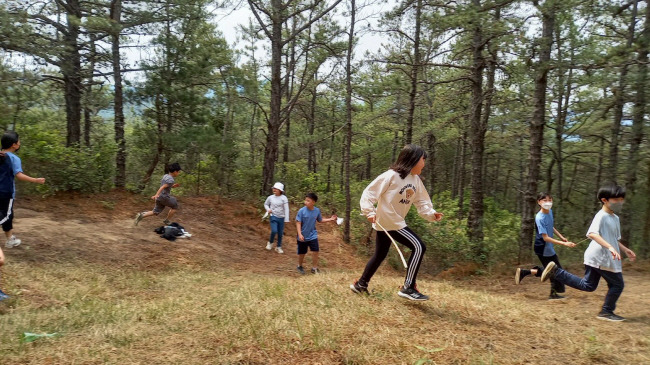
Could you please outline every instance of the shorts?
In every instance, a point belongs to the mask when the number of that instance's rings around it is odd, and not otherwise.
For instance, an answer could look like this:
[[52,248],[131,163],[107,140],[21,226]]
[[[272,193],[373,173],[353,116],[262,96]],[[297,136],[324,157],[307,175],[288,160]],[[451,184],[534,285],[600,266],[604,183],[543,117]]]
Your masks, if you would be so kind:
[[297,241],[297,252],[299,255],[303,254],[307,254],[308,248],[313,252],[318,252],[319,250],[319,246],[318,239],[313,239],[315,240],[305,241]]
[[13,221],[13,199],[10,197],[6,197],[2,196],[4,197],[0,197],[0,223],[4,232],[12,231],[13,227],[12,223]]
[[153,209],[153,213],[157,215],[163,211],[165,207],[169,207],[172,209],[178,209],[178,203],[175,197],[167,196],[160,196],[156,199],[155,203],[155,207]]

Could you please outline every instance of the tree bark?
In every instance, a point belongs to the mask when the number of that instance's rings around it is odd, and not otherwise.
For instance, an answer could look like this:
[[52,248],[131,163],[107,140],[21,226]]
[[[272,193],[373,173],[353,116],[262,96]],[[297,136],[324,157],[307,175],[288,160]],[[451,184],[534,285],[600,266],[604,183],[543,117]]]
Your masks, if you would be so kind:
[[414,53],[410,76],[411,86],[409,94],[409,108],[406,122],[405,139],[405,144],[412,144],[413,130],[414,116],[416,104],[418,80],[419,76],[418,73],[421,61],[420,50],[421,23],[423,2],[422,0],[416,0],[415,31],[414,36],[413,51]]
[[545,121],[547,77],[550,69],[551,53],[553,42],[553,32],[555,27],[557,0],[546,1],[540,9],[542,20],[542,33],[539,50],[539,59],[535,68],[535,82],[533,101],[533,114],[529,124],[530,144],[528,160],[528,170],[522,215],[520,238],[520,248],[518,258],[519,263],[530,255],[534,230],[534,216],[536,208],[536,198],[541,160],[541,152],[543,144],[543,136]]
[[125,135],[124,131],[125,121],[123,110],[123,91],[121,66],[120,43],[122,4],[122,0],[113,0],[111,4],[110,16],[112,23],[112,32],[111,36],[112,52],[112,61],[114,84],[114,125],[115,141],[117,146],[116,157],[116,172],[114,184],[116,188],[124,188],[126,184],[126,160],[127,156]]
[[80,34],[80,21],[82,17],[80,5],[78,0],[69,0],[66,9],[67,24],[63,39],[66,46],[65,55],[61,61],[61,70],[64,82],[67,127],[66,146],[79,146],[81,141],[81,99],[83,91],[83,81],[81,69],[81,60],[80,47],[78,42],[78,38]]
[[[628,155],[626,173],[626,180],[625,184],[628,198],[633,198],[636,190],[638,165],[640,161],[640,149],[644,136],[644,125],[646,106],[646,93],[648,74],[648,57],[650,42],[650,2],[646,0],[646,12],[645,16],[644,27],[638,40],[637,69],[635,88],[636,93],[634,101],[630,145]],[[621,225],[622,231],[622,240],[629,244],[633,242],[632,227],[631,223],[634,215],[630,208],[632,206],[628,205],[623,208]]]
[[344,227],[344,241],[350,243],[350,225],[351,209],[350,174],[352,135],[353,137],[352,112],[352,54],[354,47],[354,33],[356,18],[356,4],[355,0],[350,0],[350,25],[346,58],[346,108],[346,131],[344,159],[345,171],[345,181],[344,186],[346,201]]
[[[627,75],[629,71],[629,67],[626,62],[622,67],[619,77],[618,88],[613,90],[615,99],[614,108],[614,117],[611,129],[611,138],[609,156],[609,162],[608,167],[613,179],[616,180],[618,175],[618,156],[620,132],[624,109],[625,101],[625,95],[627,80]],[[632,14],[628,29],[626,44],[626,50],[631,49],[634,39],[637,16],[638,0],[633,0]]]

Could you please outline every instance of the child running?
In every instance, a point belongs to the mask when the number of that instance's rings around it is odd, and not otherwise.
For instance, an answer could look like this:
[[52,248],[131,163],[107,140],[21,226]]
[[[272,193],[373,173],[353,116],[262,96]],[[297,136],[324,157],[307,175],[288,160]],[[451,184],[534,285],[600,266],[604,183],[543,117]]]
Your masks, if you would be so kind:
[[599,189],[597,197],[602,204],[602,208],[595,216],[587,232],[587,236],[591,241],[584,254],[585,275],[581,278],[568,272],[552,262],[547,265],[541,276],[541,282],[552,279],[579,290],[591,292],[597,289],[601,276],[607,282],[608,290],[601,310],[597,317],[598,319],[612,321],[625,321],[623,317],[614,314],[616,303],[624,288],[624,284],[622,272],[621,251],[633,262],[636,257],[635,253],[620,242],[621,237],[620,220],[616,213],[621,211],[625,196],[625,189],[620,186],[613,184]]
[[[542,265],[529,269],[525,269],[517,268],[515,275],[515,283],[519,285],[524,276],[533,275],[540,277],[544,268],[548,263],[552,261],[559,267],[561,267],[558,257],[554,249],[553,245],[563,245],[569,247],[575,247],[576,244],[567,240],[561,233],[554,228],[554,219],[552,210],[553,198],[549,193],[543,192],[538,194],[537,203],[540,207],[539,211],[536,215],[535,220],[537,231],[535,238],[534,251],[538,257]],[[557,300],[566,299],[562,295],[565,291],[565,285],[552,279],[549,300]],[[562,241],[555,239],[554,234],[563,240]]]
[[336,221],[337,216],[333,215],[329,218],[323,219],[320,209],[314,206],[318,199],[316,193],[309,193],[305,195],[304,206],[298,212],[296,218],[297,242],[298,265],[297,269],[300,274],[305,274],[303,266],[304,259],[308,249],[312,251],[312,266],[311,273],[318,274],[319,247],[318,236],[316,228],[316,222],[323,222]]
[[412,204],[416,205],[419,215],[430,221],[441,221],[443,214],[435,211],[429,196],[419,176],[425,165],[427,154],[419,145],[406,145],[400,153],[396,162],[385,172],[380,175],[366,187],[360,200],[361,211],[373,225],[376,231],[376,248],[374,254],[369,260],[361,277],[355,283],[350,285],[352,291],[359,294],[368,294],[368,285],[371,279],[387,255],[391,244],[390,236],[398,242],[408,247],[412,252],[409,258],[406,276],[403,286],[398,292],[399,296],[412,300],[420,301],[429,300],[428,296],[418,292],[416,285],[416,279],[426,248],[421,240],[407,225],[404,219]]
[[15,179],[40,184],[45,184],[45,178],[33,178],[23,173],[21,159],[15,154],[21,147],[21,142],[17,133],[13,131],[8,131],[3,134],[0,141],[2,148],[0,152],[0,223],[7,239],[5,246],[7,248],[18,247],[22,241],[13,235],[13,209],[15,197]]
[[181,168],[178,163],[172,163],[165,167],[165,174],[161,180],[161,185],[155,195],[151,197],[155,202],[155,205],[152,211],[141,212],[136,215],[134,223],[136,227],[143,218],[155,215],[159,215],[166,207],[171,207],[166,218],[163,222],[164,226],[171,224],[171,219],[174,215],[179,207],[176,197],[171,196],[171,189],[181,186],[175,182],[175,178],[180,174]]
[[277,244],[275,250],[278,254],[283,254],[282,241],[284,230],[284,224],[288,222],[290,216],[288,199],[284,193],[284,185],[277,181],[272,188],[273,195],[268,196],[264,204],[265,209],[270,215],[270,222],[271,232],[269,240],[266,245],[266,250],[270,251],[273,247],[273,242],[277,233]]

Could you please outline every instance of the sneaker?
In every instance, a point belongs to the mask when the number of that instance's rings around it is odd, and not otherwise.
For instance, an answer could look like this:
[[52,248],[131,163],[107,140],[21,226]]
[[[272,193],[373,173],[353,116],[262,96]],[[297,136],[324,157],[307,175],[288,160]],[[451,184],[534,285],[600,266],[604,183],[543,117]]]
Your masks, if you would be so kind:
[[410,288],[406,289],[402,287],[398,293],[399,296],[412,300],[417,301],[425,301],[429,299],[429,296],[420,293],[417,289],[413,288]]
[[541,282],[545,282],[549,279],[554,277],[557,270],[557,265],[553,262],[551,260],[542,273],[541,278]]
[[266,249],[267,250],[271,250],[273,245],[271,242],[267,242]]
[[597,315],[597,319],[611,321],[618,322],[625,321],[625,318],[617,315],[613,313],[601,312]]
[[283,250],[282,247],[276,247],[275,250],[277,253],[282,254],[285,252]]
[[562,300],[566,299],[566,297],[558,294],[559,293],[552,292],[554,293],[551,293],[548,299],[549,300]]
[[523,278],[531,274],[531,271],[527,269],[525,269],[517,268],[515,275],[515,282],[516,284],[520,284]]
[[6,294],[0,290],[0,301],[7,299],[9,299],[9,295]]
[[134,220],[134,226],[138,226],[139,222],[144,218],[144,213],[142,212],[138,213],[137,213]]
[[163,221],[163,223],[166,227],[167,226],[171,224],[170,220],[166,219]]
[[352,284],[350,285],[350,289],[355,293],[360,294],[364,294],[369,295],[368,288],[367,290],[367,285],[363,285],[362,282],[361,284],[359,279]]
[[320,272],[318,268],[312,268],[311,271],[312,274],[319,274]]
[[302,266],[298,266],[297,268],[298,272],[302,275],[305,275],[305,272],[303,267]]
[[15,235],[12,235],[7,241],[5,247],[7,248],[11,248],[19,246],[21,244],[21,240],[15,237]]

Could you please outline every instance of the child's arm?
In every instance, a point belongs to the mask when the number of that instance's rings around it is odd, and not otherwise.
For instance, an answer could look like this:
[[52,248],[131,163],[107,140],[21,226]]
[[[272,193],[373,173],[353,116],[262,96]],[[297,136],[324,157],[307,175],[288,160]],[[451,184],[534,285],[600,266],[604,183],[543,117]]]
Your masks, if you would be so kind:
[[375,209],[375,205],[378,201],[380,196],[387,190],[390,184],[390,175],[383,173],[370,183],[364,190],[361,197],[360,202],[361,214],[367,217],[370,222],[374,223],[376,214]]
[[444,215],[434,209],[431,199],[422,182],[417,176],[418,184],[417,191],[413,203],[416,207],[419,215],[423,218],[429,221],[434,221],[438,222],[442,219]]
[[291,222],[290,221],[290,215],[288,198],[285,198],[284,205],[285,219],[285,223]]
[[[549,242],[558,245],[563,245],[569,247],[575,247],[576,245],[575,243],[567,241],[562,241],[552,238],[546,234],[544,233],[543,232],[542,237],[545,242]],[[559,232],[557,232],[554,227],[554,231],[559,234]],[[563,236],[562,239],[566,240]]]
[[301,221],[297,220],[296,221],[296,228],[298,235],[298,237],[299,241],[303,241],[305,240],[303,234],[302,236],[301,227]]
[[32,182],[30,183],[44,184],[45,182],[45,178],[33,178],[27,175],[22,172],[18,172],[15,177],[19,180],[23,181]]
[[155,200],[159,197],[160,193],[166,188],[170,186],[170,184],[163,184],[158,190],[154,196],[152,196],[152,199]]
[[631,261],[635,261],[636,257],[636,255],[632,250],[628,248],[623,244],[619,241],[619,246],[621,249]]
[[321,223],[324,222],[337,221],[335,220],[339,217],[338,216],[334,214],[335,215],[333,215],[329,218],[324,218],[320,221],[317,222]]
[[595,233],[592,232],[587,234],[588,237],[596,242],[603,247],[607,249],[611,252],[614,259],[617,260],[621,260],[621,257],[619,252],[601,236],[599,234]]

